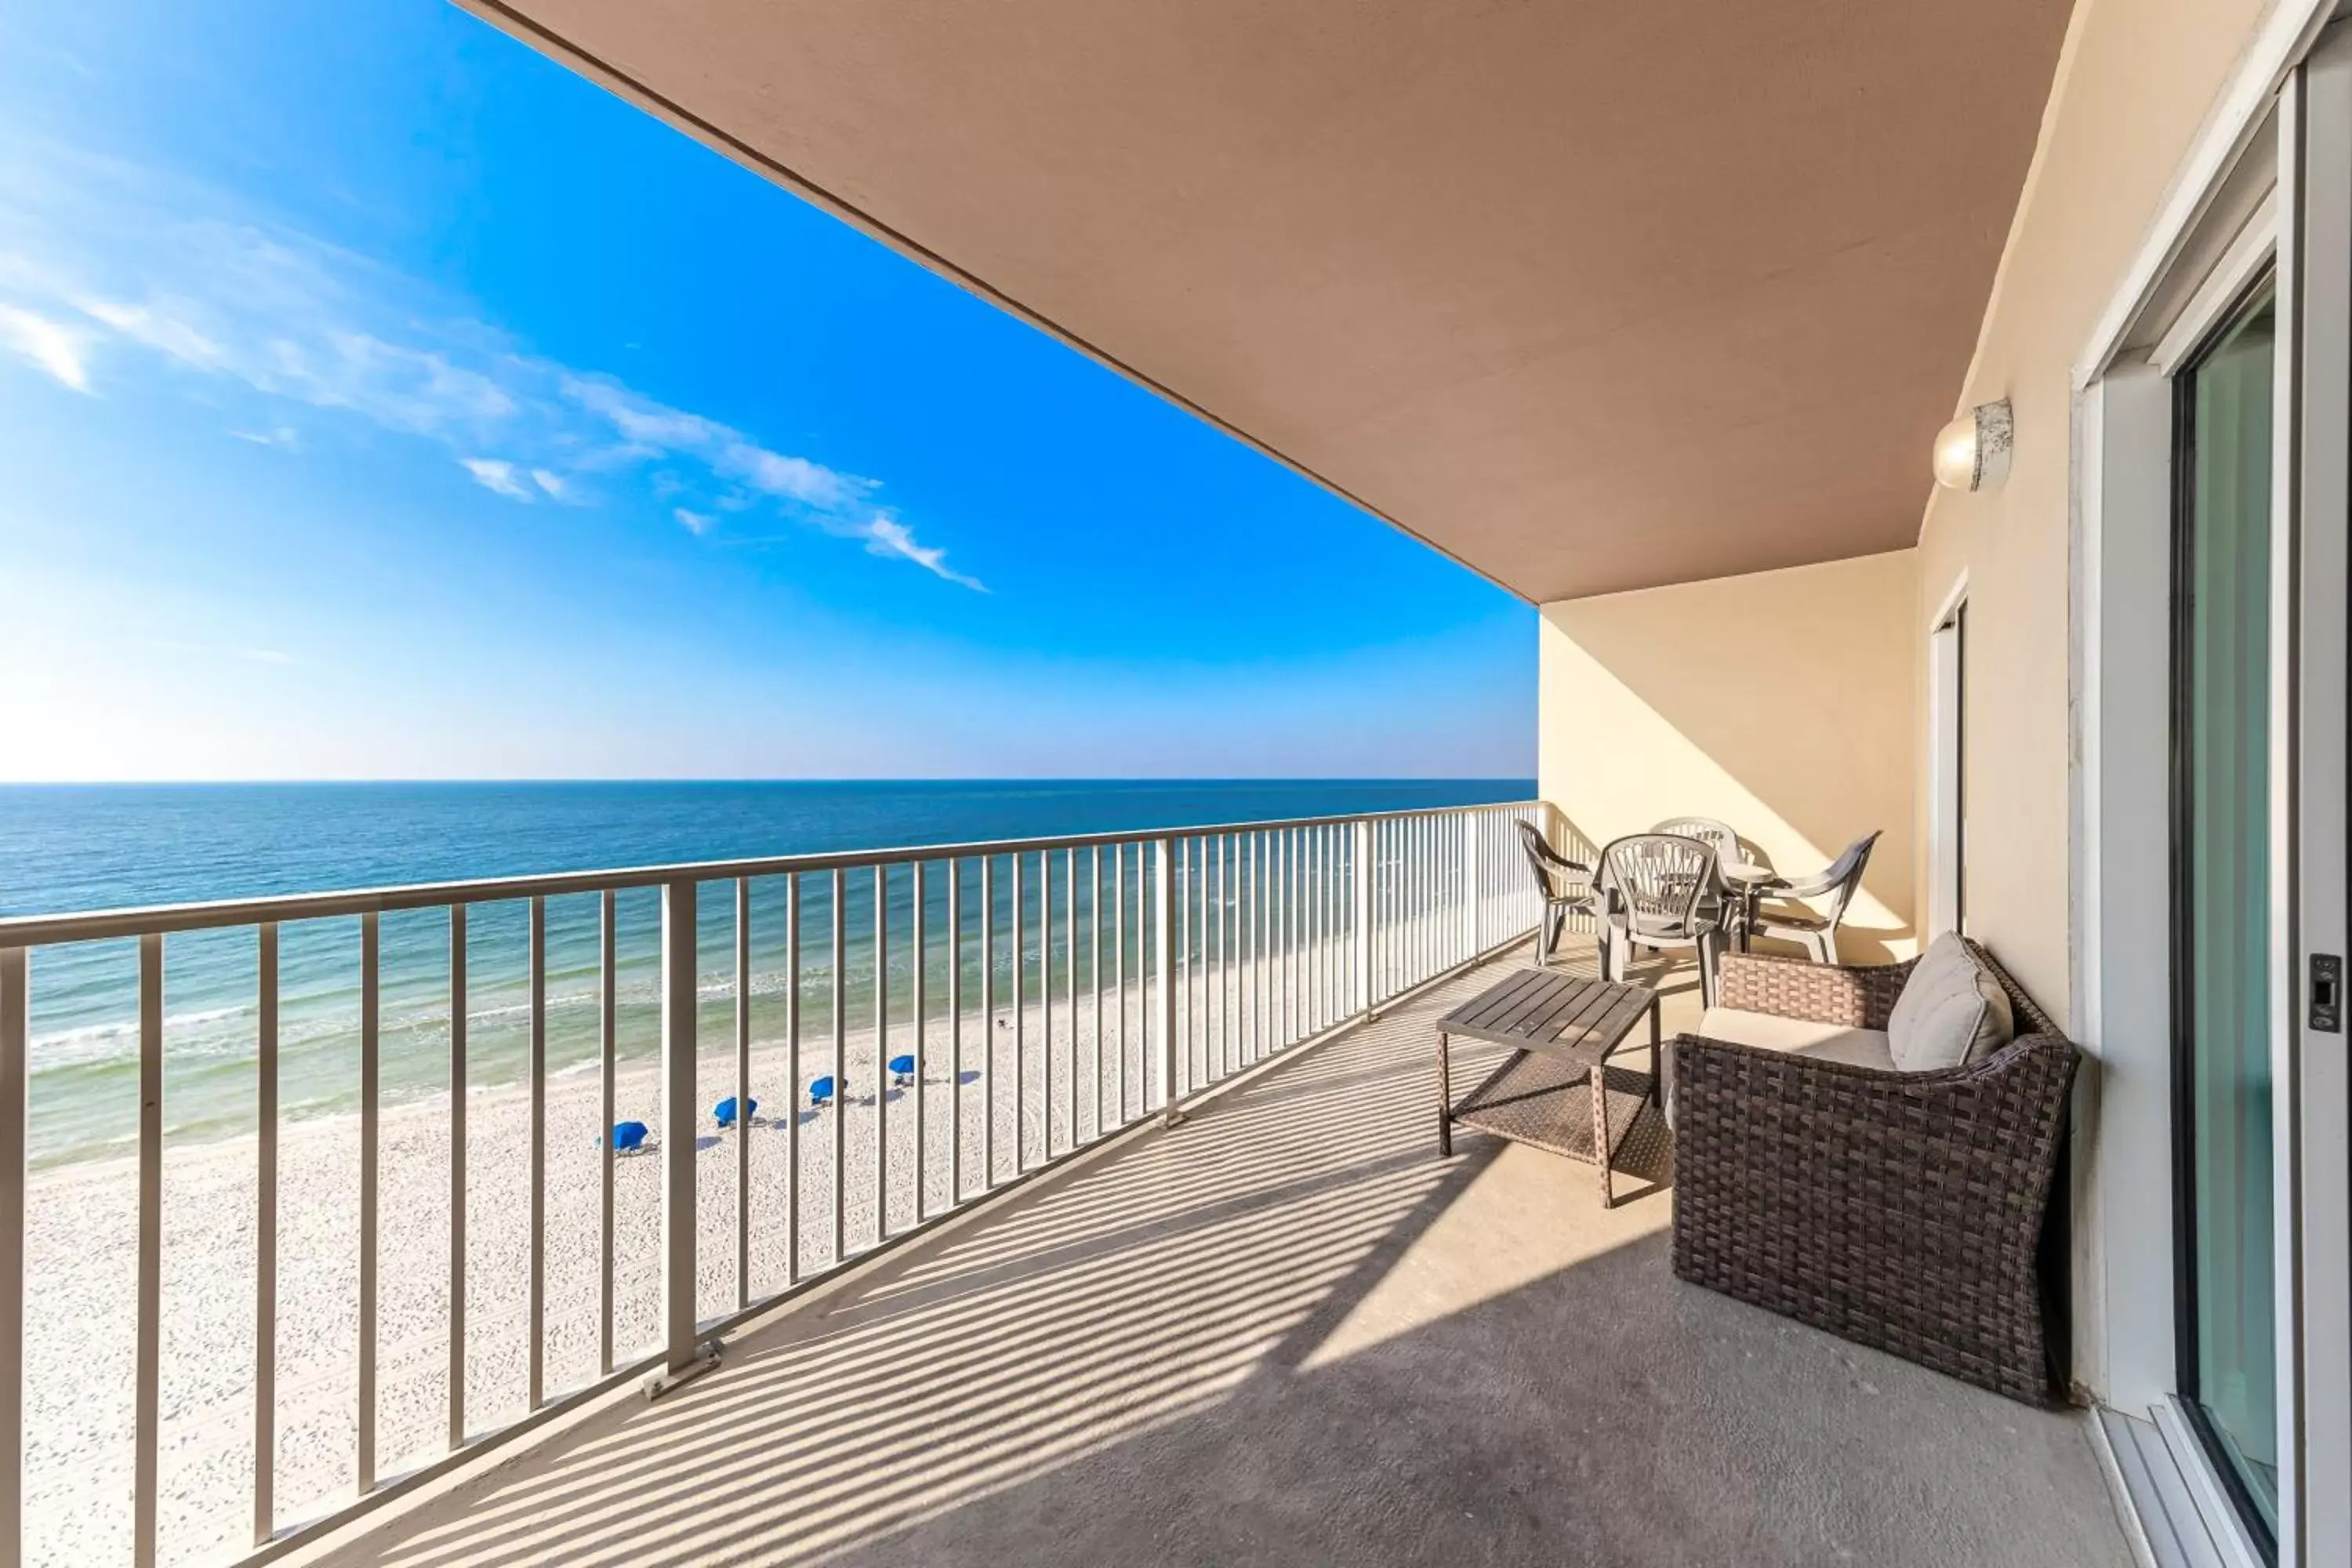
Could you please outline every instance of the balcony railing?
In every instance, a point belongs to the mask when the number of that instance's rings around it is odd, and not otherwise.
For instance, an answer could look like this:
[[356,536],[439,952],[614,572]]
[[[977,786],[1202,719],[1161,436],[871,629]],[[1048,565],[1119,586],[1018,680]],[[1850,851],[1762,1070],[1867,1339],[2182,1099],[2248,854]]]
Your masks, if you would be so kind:
[[[628,1378],[656,1393],[710,1365],[730,1330],[835,1271],[1148,1119],[1180,1122],[1190,1100],[1528,935],[1541,915],[1516,825],[1563,831],[1540,802],[1392,814],[654,867],[0,921],[0,1542],[24,1542],[27,1560],[90,1561],[86,1535],[70,1548],[40,1538],[100,1489],[130,1491],[129,1531],[106,1537],[137,1565],[210,1552],[275,1554]],[[26,1366],[27,1238],[30,1049],[45,975],[88,986],[75,959],[106,944],[133,949],[137,1059],[132,1386],[111,1450],[128,1455],[127,1476],[43,1433],[73,1390],[41,1389]],[[252,1205],[247,1363],[207,1369],[215,1394],[165,1419],[166,943],[251,943]],[[287,1005],[328,992],[354,1001],[330,1021],[336,1062],[355,1076],[356,1212],[341,1361],[280,1357],[280,1284],[281,1209],[281,1026]],[[440,1106],[447,1151],[431,1215],[384,1211],[386,1115]],[[586,1157],[584,1095],[551,1143],[550,1017],[558,1005],[593,1024],[579,1064],[595,1072],[593,1159]],[[495,1024],[520,1037],[515,1095],[488,1136],[468,1138],[468,1093],[481,1086],[474,1040]],[[409,1307],[395,1332],[383,1314],[386,1290],[441,1305],[422,1353]],[[551,1258],[551,1204],[584,1226],[593,1181],[593,1239]],[[627,1095],[651,1098],[644,1153],[615,1152]],[[509,1005],[492,1007],[488,959],[520,959]],[[627,1042],[650,1032],[656,1062],[645,1083],[626,1074]],[[301,1442],[279,1427],[286,1403],[301,1411]]]

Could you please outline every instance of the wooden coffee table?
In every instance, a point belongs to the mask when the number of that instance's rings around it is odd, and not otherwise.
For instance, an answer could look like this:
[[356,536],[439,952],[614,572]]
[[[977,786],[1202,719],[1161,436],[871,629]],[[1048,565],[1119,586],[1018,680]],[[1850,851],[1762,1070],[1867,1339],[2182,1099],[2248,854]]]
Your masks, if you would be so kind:
[[[1437,1021],[1440,1155],[1451,1155],[1453,1125],[1456,1122],[1599,1166],[1604,1206],[1614,1206],[1611,1162],[1654,1095],[1660,1028],[1658,994],[1648,986],[1582,977],[1554,969],[1519,968]],[[1455,1036],[1510,1047],[1514,1054],[1457,1103],[1451,1097],[1450,1045]],[[1638,1077],[1639,1091],[1610,1090],[1608,1063],[1646,1013],[1654,1071]]]

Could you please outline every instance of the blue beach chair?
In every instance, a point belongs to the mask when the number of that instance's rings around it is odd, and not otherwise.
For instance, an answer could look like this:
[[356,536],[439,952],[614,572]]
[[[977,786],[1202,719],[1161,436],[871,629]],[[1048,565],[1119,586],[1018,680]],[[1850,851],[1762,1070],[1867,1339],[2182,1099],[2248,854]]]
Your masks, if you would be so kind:
[[612,1149],[617,1152],[635,1152],[642,1150],[649,1131],[646,1124],[638,1121],[624,1121],[614,1124],[611,1135]]
[[912,1086],[916,1072],[916,1058],[910,1054],[902,1054],[890,1059],[887,1065],[893,1079],[894,1087],[905,1088]]
[[[722,1129],[735,1126],[737,1120],[737,1100],[731,1096],[719,1102],[714,1108],[713,1113],[717,1125]],[[744,1114],[746,1121],[756,1115],[759,1103],[756,1099],[749,1099]]]

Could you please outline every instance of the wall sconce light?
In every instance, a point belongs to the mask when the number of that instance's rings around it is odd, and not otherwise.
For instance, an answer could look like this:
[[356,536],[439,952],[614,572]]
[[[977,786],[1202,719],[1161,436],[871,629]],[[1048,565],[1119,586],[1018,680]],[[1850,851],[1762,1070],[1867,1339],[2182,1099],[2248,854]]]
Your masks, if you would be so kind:
[[2011,403],[2004,399],[1978,405],[1948,424],[1938,434],[1934,447],[1934,470],[1937,482],[1946,488],[1968,491],[1998,489],[2009,475],[2013,444],[2013,419]]

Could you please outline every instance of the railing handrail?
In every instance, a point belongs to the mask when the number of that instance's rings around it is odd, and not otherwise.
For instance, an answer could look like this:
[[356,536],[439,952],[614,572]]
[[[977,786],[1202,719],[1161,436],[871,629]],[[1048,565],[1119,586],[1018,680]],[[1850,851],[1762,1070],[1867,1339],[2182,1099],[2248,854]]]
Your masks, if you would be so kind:
[[1471,810],[1523,810],[1544,804],[1537,799],[1476,802],[1391,811],[1142,827],[1087,834],[806,853],[785,856],[669,863],[630,868],[547,873],[0,918],[0,950],[492,902],[656,887],[677,881],[713,881],[1094,847],[1219,834],[1234,834],[1422,817]]

